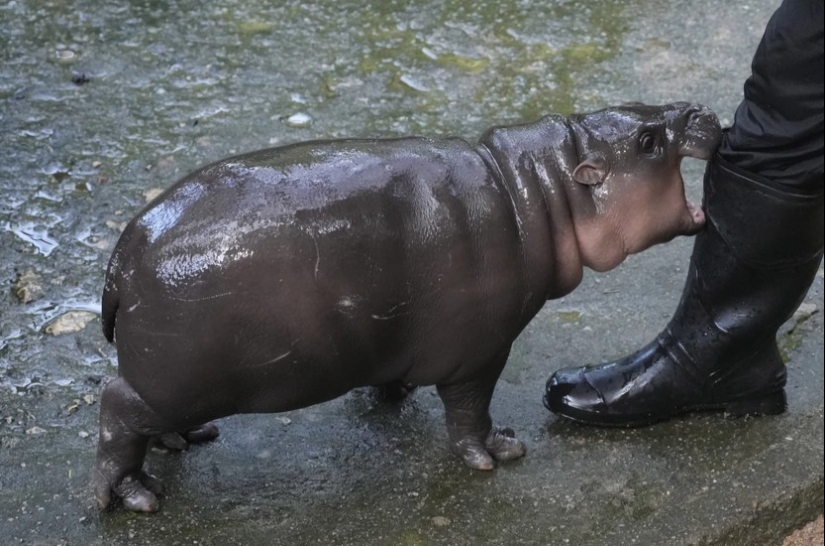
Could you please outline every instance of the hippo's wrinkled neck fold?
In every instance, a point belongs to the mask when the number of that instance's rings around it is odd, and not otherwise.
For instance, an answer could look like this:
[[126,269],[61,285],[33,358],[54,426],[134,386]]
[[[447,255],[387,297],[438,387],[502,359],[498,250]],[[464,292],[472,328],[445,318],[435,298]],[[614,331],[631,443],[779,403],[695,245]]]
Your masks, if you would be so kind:
[[[602,183],[591,188],[577,183],[570,176],[565,180],[569,199],[573,203],[568,208],[572,215],[571,225],[575,226],[575,234],[573,238],[576,242],[580,260],[583,266],[598,272],[604,272],[614,268],[625,260],[630,253],[627,243],[623,238],[621,229],[616,225],[611,229],[605,229],[613,219],[604,206],[609,197],[609,192]],[[594,136],[588,128],[578,122],[578,116],[572,116],[565,120],[576,151],[575,163],[569,166],[571,174],[580,162],[586,161],[589,155],[595,147],[591,140],[598,140],[599,136]],[[605,176],[611,176],[611,164],[605,156],[600,154],[605,166]]]
[[558,298],[571,292],[581,281],[583,270],[574,224],[574,214],[571,209],[577,205],[574,201],[587,200],[572,181],[570,174],[578,162],[578,145],[565,118],[558,115],[550,115],[530,124],[494,128],[483,135],[478,143],[482,154],[494,162],[494,172],[499,175],[501,184],[513,205],[530,277],[531,288],[545,299]]

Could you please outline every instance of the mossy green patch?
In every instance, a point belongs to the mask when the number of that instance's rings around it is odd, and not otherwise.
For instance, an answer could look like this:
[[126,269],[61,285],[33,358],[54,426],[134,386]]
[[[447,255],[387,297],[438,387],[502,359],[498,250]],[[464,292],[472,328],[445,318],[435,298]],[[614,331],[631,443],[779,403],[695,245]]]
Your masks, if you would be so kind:
[[274,23],[263,21],[256,21],[246,21],[237,23],[237,28],[238,32],[244,35],[251,35],[255,34],[268,33],[273,31],[275,27]]
[[479,73],[483,71],[488,67],[490,63],[488,59],[465,56],[453,53],[445,53],[438,56],[436,62],[440,65],[447,68],[455,68],[462,71],[470,73]]
[[777,342],[782,361],[787,364],[791,359],[791,354],[800,348],[802,344],[804,336],[800,328],[794,327],[779,337]]
[[568,323],[574,323],[579,321],[583,313],[573,310],[575,311],[560,311],[556,313],[562,321]]

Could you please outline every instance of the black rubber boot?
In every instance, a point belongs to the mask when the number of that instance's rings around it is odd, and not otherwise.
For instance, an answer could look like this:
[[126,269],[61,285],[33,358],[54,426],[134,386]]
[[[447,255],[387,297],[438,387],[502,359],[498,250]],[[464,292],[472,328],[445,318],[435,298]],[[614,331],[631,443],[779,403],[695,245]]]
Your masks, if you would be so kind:
[[823,252],[823,194],[801,195],[777,187],[724,161],[717,153],[706,169],[704,185],[707,226],[696,238],[688,276],[681,301],[671,321],[657,339],[633,355],[606,364],[558,370],[548,381],[544,404],[555,413],[580,422],[601,425],[634,426],[650,424],[681,413],[697,410],[722,410],[733,416],[777,414],[786,410],[785,392],[786,371],[776,344],[776,331],[800,305],[817,271]]

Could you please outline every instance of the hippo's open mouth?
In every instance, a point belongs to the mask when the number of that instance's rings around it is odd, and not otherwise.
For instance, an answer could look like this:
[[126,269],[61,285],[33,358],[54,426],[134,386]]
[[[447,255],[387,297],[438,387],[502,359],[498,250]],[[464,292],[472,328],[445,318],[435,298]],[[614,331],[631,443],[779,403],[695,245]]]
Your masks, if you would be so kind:
[[700,204],[695,203],[688,198],[686,192],[686,188],[681,171],[681,161],[685,156],[698,157],[693,154],[687,154],[684,156],[680,157],[679,174],[685,194],[684,198],[686,207],[686,212],[689,219],[687,222],[686,235],[693,235],[699,232],[704,227],[706,220],[705,212]]
[[689,199],[686,198],[686,203],[688,211],[693,220],[696,225],[700,228],[704,225],[706,220],[704,211],[701,206],[694,203]]
[[[680,163],[679,167],[681,177],[681,159],[685,157],[692,157],[702,160],[710,160],[722,140],[722,131],[720,122],[716,114],[706,107],[696,106],[690,110],[687,117],[686,131],[686,137],[682,144]],[[694,234],[701,230],[706,221],[705,212],[699,204],[694,203],[685,196],[686,210],[692,225],[688,230],[688,234]]]

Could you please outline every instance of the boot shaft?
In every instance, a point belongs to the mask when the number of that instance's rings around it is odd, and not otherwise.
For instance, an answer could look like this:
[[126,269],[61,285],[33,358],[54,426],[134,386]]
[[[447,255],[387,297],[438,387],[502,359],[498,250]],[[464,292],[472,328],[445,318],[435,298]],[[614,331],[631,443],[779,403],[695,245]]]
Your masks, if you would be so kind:
[[705,179],[705,208],[708,219],[707,228],[697,236],[683,299],[689,295],[699,300],[719,330],[746,338],[765,335],[772,339],[780,325],[789,318],[804,298],[822,259],[825,233],[823,215],[823,193],[808,195],[782,191],[755,176],[737,169],[716,155],[707,169]]
[[822,258],[825,220],[823,214],[823,189],[821,185],[816,192],[802,193],[796,188],[772,183],[761,177],[743,170],[724,160],[718,154],[709,162],[704,179],[704,206],[709,222],[739,260],[755,268],[778,268],[805,263]]

